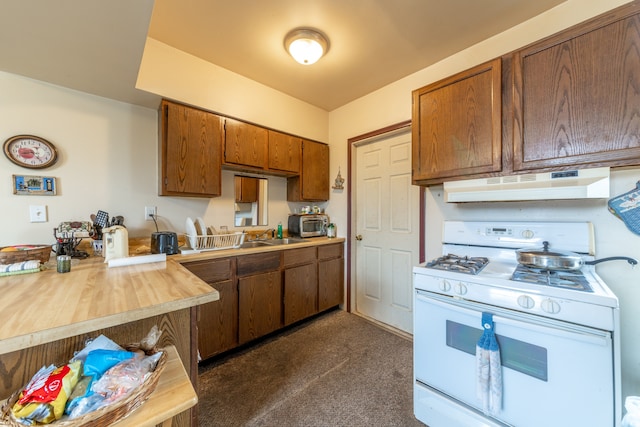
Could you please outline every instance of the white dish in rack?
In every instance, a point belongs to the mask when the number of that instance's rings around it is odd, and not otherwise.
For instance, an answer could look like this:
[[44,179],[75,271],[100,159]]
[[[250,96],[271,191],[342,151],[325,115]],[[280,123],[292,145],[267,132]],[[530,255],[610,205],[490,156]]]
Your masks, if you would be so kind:
[[187,238],[189,242],[189,246],[193,249],[197,249],[197,233],[195,224],[193,220],[189,217],[187,217],[185,226],[186,228],[186,232]]

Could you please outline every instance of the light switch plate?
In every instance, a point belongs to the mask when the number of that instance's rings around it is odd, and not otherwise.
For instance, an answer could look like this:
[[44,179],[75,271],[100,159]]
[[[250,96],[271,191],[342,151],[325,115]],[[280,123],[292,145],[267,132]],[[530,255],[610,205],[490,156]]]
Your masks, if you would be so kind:
[[38,205],[31,205],[29,206],[30,210],[30,222],[34,223],[35,222],[47,222],[47,217],[46,206]]

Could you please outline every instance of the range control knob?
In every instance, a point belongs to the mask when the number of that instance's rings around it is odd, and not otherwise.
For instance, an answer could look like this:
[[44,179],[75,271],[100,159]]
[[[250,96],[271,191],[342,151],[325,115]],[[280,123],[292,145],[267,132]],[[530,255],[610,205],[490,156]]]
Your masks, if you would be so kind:
[[541,306],[542,310],[550,314],[556,314],[560,312],[561,308],[559,303],[551,299],[546,299],[542,301]]
[[534,237],[534,232],[531,230],[527,229],[522,231],[522,237],[528,239],[530,239]]
[[466,285],[464,283],[460,282],[454,286],[454,292],[459,295],[464,295],[466,294],[468,290]]
[[526,295],[522,295],[518,297],[517,301],[519,306],[526,309],[530,309],[534,307],[535,305],[535,301],[530,297]]
[[440,281],[439,285],[439,289],[444,292],[446,292],[450,291],[451,287],[451,284],[445,279],[444,279]]

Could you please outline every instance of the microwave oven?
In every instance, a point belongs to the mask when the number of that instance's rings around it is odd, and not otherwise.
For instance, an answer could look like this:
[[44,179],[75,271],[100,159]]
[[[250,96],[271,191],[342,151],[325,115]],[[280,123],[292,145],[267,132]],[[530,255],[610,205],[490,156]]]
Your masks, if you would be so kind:
[[301,238],[321,236],[326,236],[328,223],[329,223],[329,217],[324,214],[291,214],[288,219],[288,231],[289,235],[303,237]]

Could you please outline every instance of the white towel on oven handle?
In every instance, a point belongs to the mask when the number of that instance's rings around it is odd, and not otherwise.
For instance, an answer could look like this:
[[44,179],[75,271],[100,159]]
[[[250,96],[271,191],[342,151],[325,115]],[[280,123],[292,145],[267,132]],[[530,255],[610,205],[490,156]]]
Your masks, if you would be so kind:
[[502,403],[502,369],[500,357],[500,349],[494,332],[493,315],[490,313],[482,313],[482,319],[483,333],[476,346],[476,391],[477,397],[481,402],[484,413],[495,415],[500,411]]

